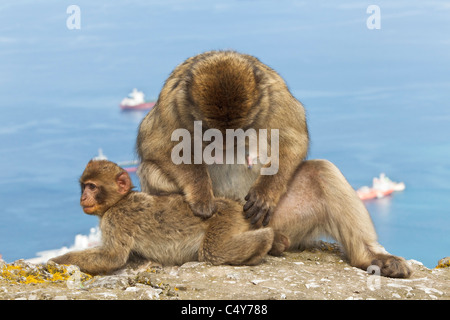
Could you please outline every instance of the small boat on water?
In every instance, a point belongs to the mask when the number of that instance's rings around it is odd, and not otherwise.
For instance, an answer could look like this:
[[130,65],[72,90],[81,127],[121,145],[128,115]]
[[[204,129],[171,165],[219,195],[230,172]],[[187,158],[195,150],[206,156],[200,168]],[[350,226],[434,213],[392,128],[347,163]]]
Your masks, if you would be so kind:
[[132,173],[137,171],[137,169],[139,162],[138,160],[132,160],[128,161],[118,162],[117,164],[128,172]]
[[95,160],[108,160],[108,158],[103,154],[103,150],[100,148],[99,147],[98,153],[99,154],[92,159]]
[[367,186],[363,186],[357,190],[357,193],[360,199],[363,200],[377,199],[385,197],[393,193],[393,189],[383,190],[378,190],[371,188]]
[[[138,160],[131,160],[127,161],[117,162],[117,166],[118,165],[127,171],[131,173],[136,172],[139,162]],[[98,151],[98,155],[93,158],[93,160],[108,160],[108,159],[103,153],[102,149],[100,148]]]
[[403,191],[405,188],[405,184],[402,182],[395,182],[391,180],[382,172],[379,177],[373,178],[373,182],[372,187],[366,186],[361,187],[356,191],[358,196],[361,200],[365,200],[376,199],[382,198],[392,194],[395,191]]
[[132,92],[129,95],[129,96],[123,99],[120,104],[120,108],[124,111],[135,110],[150,110],[154,106],[156,102],[152,101],[145,101],[144,94],[143,92],[139,91],[135,88],[134,88]]

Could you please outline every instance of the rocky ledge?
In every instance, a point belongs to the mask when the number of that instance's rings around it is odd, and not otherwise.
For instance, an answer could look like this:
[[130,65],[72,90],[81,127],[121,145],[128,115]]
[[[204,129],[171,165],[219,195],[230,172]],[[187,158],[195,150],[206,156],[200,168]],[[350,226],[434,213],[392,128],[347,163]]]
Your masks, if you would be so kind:
[[262,300],[322,299],[347,300],[367,299],[386,300],[398,299],[405,300],[439,300],[450,299],[450,269],[446,260],[438,263],[440,267],[430,270],[414,260],[410,260],[414,273],[410,279],[392,279],[370,274],[362,270],[349,266],[342,258],[337,248],[329,244],[323,244],[317,249],[307,251],[286,253],[281,257],[267,257],[264,262],[256,266],[213,266],[199,262],[190,262],[178,267],[163,267],[150,264],[130,266],[111,275],[92,277],[79,271],[76,266],[61,266],[52,263],[37,265],[21,260],[8,264],[0,261],[0,300],[78,300],[82,299],[97,300],[125,300],[129,299],[180,300],[251,300],[255,299]]

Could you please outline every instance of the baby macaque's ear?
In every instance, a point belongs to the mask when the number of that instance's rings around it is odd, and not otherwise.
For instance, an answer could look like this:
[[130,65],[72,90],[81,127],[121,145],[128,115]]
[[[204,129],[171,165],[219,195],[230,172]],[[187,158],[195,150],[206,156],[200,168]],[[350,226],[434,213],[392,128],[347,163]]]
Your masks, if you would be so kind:
[[116,181],[118,188],[118,192],[123,195],[128,193],[131,190],[132,186],[131,180],[127,172],[123,171],[125,172],[122,172],[117,176]]

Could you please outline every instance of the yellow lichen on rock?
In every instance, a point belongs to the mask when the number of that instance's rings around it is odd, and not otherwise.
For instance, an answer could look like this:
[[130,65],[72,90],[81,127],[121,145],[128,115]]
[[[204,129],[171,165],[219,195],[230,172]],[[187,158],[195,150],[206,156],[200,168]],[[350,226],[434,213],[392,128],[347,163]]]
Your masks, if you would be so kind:
[[[1,265],[0,273],[0,277],[10,282],[21,284],[36,284],[48,282],[51,283],[67,281],[75,272],[81,273],[78,268],[72,266],[70,267],[56,264],[51,262],[46,264],[35,265],[28,263],[23,260],[18,260],[10,264],[5,264]],[[91,277],[89,275],[83,274],[82,281],[83,281]]]
[[450,267],[450,257],[445,257],[447,258],[444,258],[438,261],[438,265],[434,268],[445,268]]

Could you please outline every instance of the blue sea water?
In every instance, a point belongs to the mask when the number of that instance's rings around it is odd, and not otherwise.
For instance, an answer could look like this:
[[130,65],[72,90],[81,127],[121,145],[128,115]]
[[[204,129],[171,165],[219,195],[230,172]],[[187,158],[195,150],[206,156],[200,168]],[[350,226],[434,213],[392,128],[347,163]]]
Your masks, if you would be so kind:
[[[278,71],[285,79],[291,91],[306,106],[311,142],[309,158],[325,158],[336,164],[354,188],[370,184],[373,177],[385,172],[392,180],[405,182],[406,190],[387,198],[366,202],[382,244],[392,253],[423,262],[428,267],[434,267],[439,259],[450,254],[450,7],[446,1],[376,1],[380,9],[381,28],[372,30],[367,27],[369,1],[338,1],[198,0],[88,2],[4,0],[0,5],[0,201],[0,253],[6,261],[34,257],[37,251],[72,245],[76,234],[87,234],[98,220],[84,214],[78,205],[79,193],[78,178],[88,160],[97,154],[99,147],[113,162],[135,159],[134,145],[138,125],[145,113],[122,113],[117,104],[135,87],[145,92],[148,98],[156,98],[166,78],[174,67],[189,56],[211,49],[233,49],[254,55]],[[70,15],[65,11],[74,3],[80,8],[80,29],[68,29],[66,22]]]

